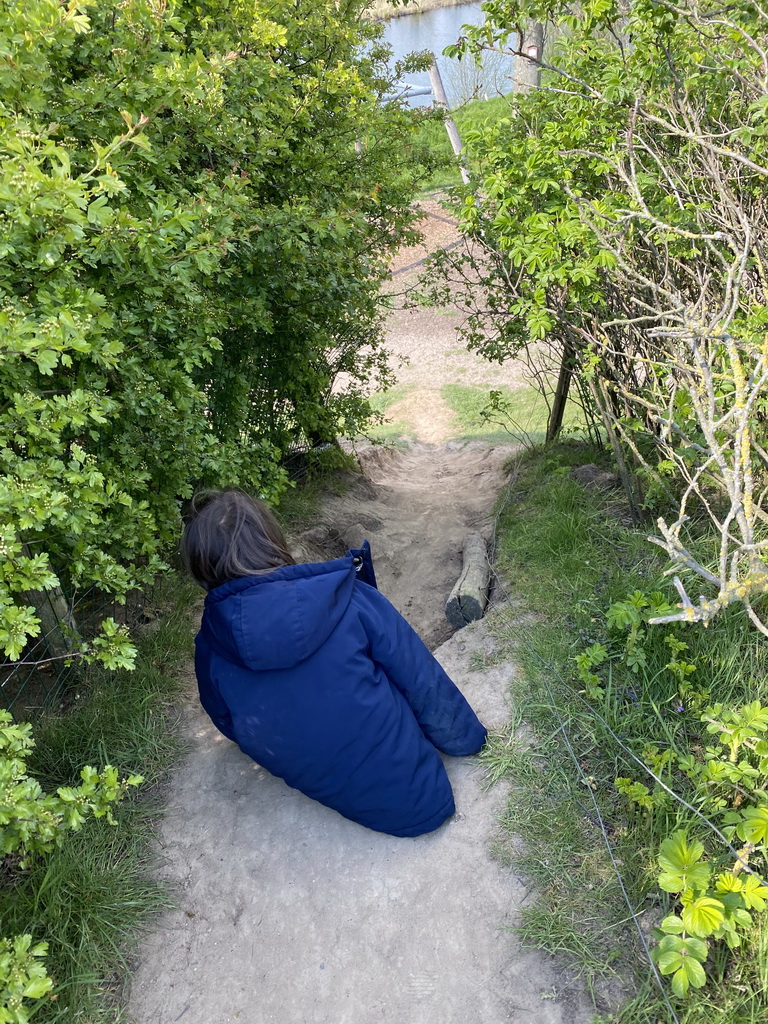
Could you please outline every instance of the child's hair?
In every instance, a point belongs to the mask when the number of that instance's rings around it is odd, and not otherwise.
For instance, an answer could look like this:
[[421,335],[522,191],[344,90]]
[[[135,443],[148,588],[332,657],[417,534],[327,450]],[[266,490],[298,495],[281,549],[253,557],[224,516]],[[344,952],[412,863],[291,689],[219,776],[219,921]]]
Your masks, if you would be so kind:
[[185,566],[196,581],[209,590],[229,581],[245,576],[263,574],[287,564],[295,564],[280,526],[265,504],[238,490],[199,492],[193,499],[189,517],[180,546]]

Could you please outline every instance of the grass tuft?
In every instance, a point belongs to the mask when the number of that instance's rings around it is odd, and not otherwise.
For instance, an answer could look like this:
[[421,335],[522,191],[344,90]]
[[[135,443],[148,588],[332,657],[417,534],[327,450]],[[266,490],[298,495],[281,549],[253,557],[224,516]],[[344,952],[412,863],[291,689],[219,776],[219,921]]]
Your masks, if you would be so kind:
[[329,464],[318,463],[311,467],[311,471],[305,474],[302,479],[293,482],[281,496],[277,507],[273,510],[284,531],[290,533],[304,529],[316,522],[322,504],[323,496],[329,492],[338,495],[344,494],[351,486],[355,476],[360,472],[356,459],[335,446]]
[[[433,158],[437,157],[441,164],[422,185],[422,191],[427,192],[447,189],[461,184],[461,175],[443,121],[436,119],[424,121],[414,136],[412,145],[430,153]],[[496,97],[486,100],[473,100],[450,112],[464,142],[471,172],[477,174],[480,169],[476,164],[471,143],[466,143],[469,133],[480,129],[487,124],[493,124],[510,114],[510,105],[506,97]]]
[[120,992],[132,950],[149,921],[171,903],[171,892],[147,873],[148,855],[162,807],[162,782],[182,752],[175,728],[180,688],[179,672],[191,658],[194,629],[192,612],[200,592],[188,582],[171,578],[157,597],[166,610],[137,632],[139,655],[135,672],[92,670],[80,684],[70,710],[57,717],[51,715],[35,722],[36,747],[30,760],[30,771],[47,791],[73,782],[84,764],[114,764],[122,775],[135,772],[143,775],[147,782],[114,809],[116,827],[101,819],[88,821],[80,831],[69,836],[61,849],[33,863],[28,871],[5,875],[0,883],[0,933],[7,936],[31,931],[35,941],[45,939],[50,943],[46,966],[55,983],[53,999],[40,1001],[34,1024],[75,1021],[92,1024],[121,1021]]
[[[491,444],[507,444],[517,442],[532,445],[541,444],[545,438],[548,415],[548,406],[542,395],[534,387],[526,386],[516,388],[500,387],[493,390],[498,397],[498,408],[493,408],[490,390],[452,383],[443,387],[442,396],[456,416],[461,432],[458,439],[470,441],[481,440]],[[583,421],[580,409],[570,404],[564,424],[566,432],[579,429]]]
[[413,431],[412,424],[406,420],[402,419],[395,422],[385,422],[383,418],[386,412],[393,406],[405,399],[414,389],[414,384],[400,384],[383,391],[374,393],[370,399],[370,404],[376,420],[368,427],[367,435],[376,441],[387,442],[393,442],[403,437],[412,435]]
[[[653,980],[622,887],[650,946],[655,944],[651,931],[670,910],[670,898],[656,886],[656,858],[661,841],[677,828],[687,827],[691,835],[709,842],[709,833],[676,803],[648,814],[634,808],[615,791],[614,780],[620,776],[648,781],[615,738],[641,757],[648,744],[685,751],[706,742],[695,706],[681,708],[677,682],[667,670],[669,626],[649,627],[643,643],[649,662],[642,674],[633,674],[620,656],[622,639],[606,627],[605,611],[633,590],[660,590],[675,600],[660,552],[647,541],[648,526],[630,527],[620,493],[586,490],[571,477],[572,466],[601,460],[601,455],[585,445],[573,442],[523,454],[498,522],[498,566],[510,596],[523,602],[529,613],[522,622],[512,608],[498,613],[488,622],[501,651],[516,659],[522,670],[512,681],[513,698],[536,738],[518,745],[505,734],[492,738],[484,755],[491,780],[507,777],[514,783],[504,823],[508,835],[506,858],[532,882],[537,898],[525,912],[521,932],[528,942],[565,958],[595,989],[601,1024],[665,1024],[673,1019]],[[707,629],[683,628],[675,631],[690,646],[686,656],[696,667],[696,685],[708,700],[737,705],[756,699],[767,701],[768,647],[734,608]],[[768,934],[761,920],[740,951],[730,955],[713,944],[706,988],[680,1003],[669,993],[681,1024],[755,1024],[768,1020]],[[574,656],[598,641],[614,656],[603,670],[604,694],[588,703],[580,698]],[[626,999],[620,1008],[612,994],[618,981]]]

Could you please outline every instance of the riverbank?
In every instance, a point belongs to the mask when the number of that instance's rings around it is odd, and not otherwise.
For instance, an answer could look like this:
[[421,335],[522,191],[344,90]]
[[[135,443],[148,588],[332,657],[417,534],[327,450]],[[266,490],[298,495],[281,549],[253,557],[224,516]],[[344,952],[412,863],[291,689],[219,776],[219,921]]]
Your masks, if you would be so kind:
[[365,12],[365,17],[371,20],[387,20],[407,15],[424,13],[436,9],[465,5],[468,0],[415,0],[403,6],[396,6],[388,0],[374,0]]

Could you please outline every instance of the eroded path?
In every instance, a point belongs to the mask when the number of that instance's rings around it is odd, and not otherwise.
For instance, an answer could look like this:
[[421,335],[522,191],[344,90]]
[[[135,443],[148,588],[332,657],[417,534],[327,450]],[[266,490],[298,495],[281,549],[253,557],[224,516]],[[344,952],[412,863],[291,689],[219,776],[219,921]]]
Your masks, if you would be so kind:
[[[396,839],[366,830],[273,779],[215,731],[197,705],[191,684],[185,723],[191,751],[174,779],[160,843],[161,873],[178,887],[178,903],[148,938],[133,982],[130,1009],[137,1024],[391,1024],[586,1024],[590,1015],[584,1003],[543,954],[521,950],[511,930],[528,893],[523,882],[490,855],[497,819],[507,800],[502,788],[483,789],[481,769],[466,760],[446,759],[457,802],[458,816],[435,833],[414,839]],[[434,646],[448,633],[441,608],[460,567],[460,543],[467,529],[489,529],[491,508],[503,477],[504,450],[417,443],[405,451],[366,450],[360,454],[366,473],[343,496],[329,499],[320,525],[303,537],[306,556],[357,542],[364,533],[372,542],[380,588]],[[483,623],[470,626],[437,647],[436,654],[490,728],[501,728],[509,717],[504,698],[513,664],[475,668],[494,648]]]

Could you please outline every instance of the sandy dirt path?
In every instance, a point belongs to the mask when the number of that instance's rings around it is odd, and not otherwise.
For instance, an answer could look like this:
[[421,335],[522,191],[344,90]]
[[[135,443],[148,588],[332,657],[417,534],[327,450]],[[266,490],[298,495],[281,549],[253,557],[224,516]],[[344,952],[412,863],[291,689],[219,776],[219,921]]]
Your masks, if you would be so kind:
[[[522,951],[511,929],[528,895],[525,883],[491,856],[497,820],[507,801],[502,787],[485,790],[480,769],[468,759],[446,759],[459,810],[455,818],[433,834],[415,839],[397,839],[368,831],[299,794],[255,765],[211,726],[191,692],[184,722],[191,752],[175,776],[160,839],[158,872],[176,887],[179,901],[148,938],[132,984],[130,1011],[137,1024],[459,1024],[587,1024],[590,1007],[542,953]],[[490,511],[502,479],[506,450],[417,444],[405,452],[366,448],[360,456],[367,475],[354,481],[346,494],[328,500],[321,523],[302,537],[306,555],[355,542],[362,531],[372,541],[380,587],[432,644],[447,635],[442,605],[459,570],[461,538],[468,529],[490,529]],[[479,622],[438,645],[435,653],[490,728],[503,728],[509,715],[506,698],[512,663],[478,670],[478,653],[488,659],[494,645]]]
[[[297,793],[253,763],[214,729],[198,705],[190,669],[189,695],[183,721],[190,752],[174,778],[159,841],[157,871],[178,891],[177,907],[164,915],[144,945],[131,987],[129,1011],[135,1024],[519,1024],[587,1024],[592,1008],[576,983],[561,975],[545,954],[522,950],[512,930],[530,893],[524,881],[492,856],[498,816],[507,808],[504,787],[484,788],[482,770],[470,759],[445,759],[457,803],[457,816],[435,833],[415,839],[397,839],[369,831]],[[296,540],[305,561],[333,557],[370,538],[380,589],[413,624],[491,730],[505,727],[510,713],[506,697],[514,663],[491,666],[494,645],[481,622],[452,636],[443,605],[460,571],[462,537],[472,529],[491,535],[493,507],[511,450],[445,442],[452,432],[452,415],[440,398],[442,384],[458,376],[491,387],[498,376],[477,357],[461,352],[455,333],[456,317],[435,311],[396,309],[390,320],[389,347],[412,360],[400,377],[418,389],[411,393],[410,420],[416,440],[405,450],[362,445],[357,452],[363,471],[340,496],[328,496],[316,526]],[[450,244],[453,229],[435,209],[430,244]],[[424,251],[402,252],[393,280],[409,278]],[[517,371],[511,367],[504,378],[514,386]]]
[[461,244],[455,220],[436,198],[422,200],[418,205],[423,215],[418,225],[424,239],[419,245],[401,249],[391,264],[392,276],[385,289],[393,305],[387,324],[387,347],[397,368],[398,383],[406,393],[386,410],[385,423],[405,423],[410,437],[436,444],[456,436],[461,431],[443,393],[446,384],[457,384],[486,391],[502,388],[516,389],[530,385],[522,363],[510,360],[500,365],[490,362],[467,350],[458,332],[467,315],[458,303],[439,308],[421,306],[414,303],[414,293],[429,253],[439,248],[453,249]]

